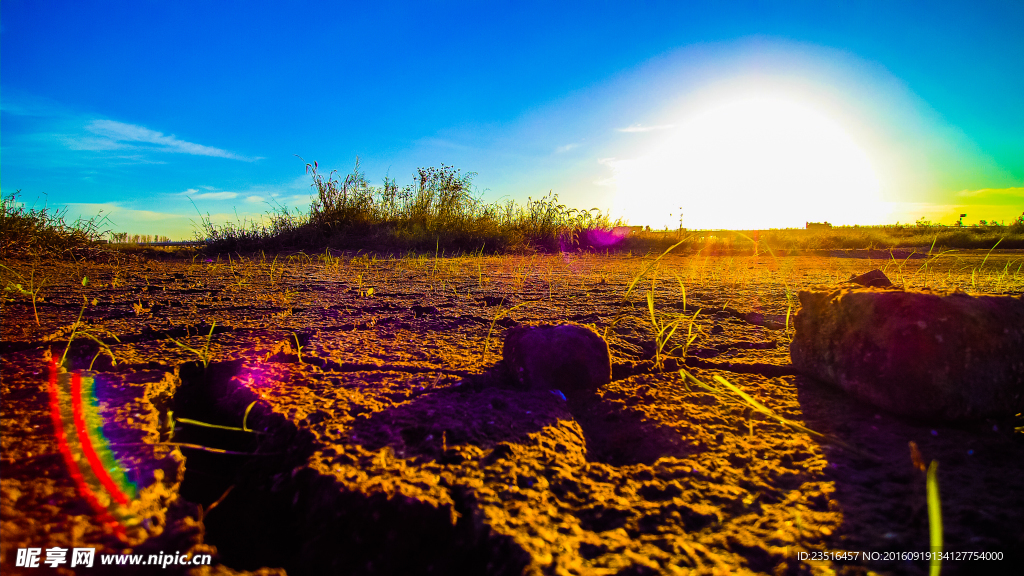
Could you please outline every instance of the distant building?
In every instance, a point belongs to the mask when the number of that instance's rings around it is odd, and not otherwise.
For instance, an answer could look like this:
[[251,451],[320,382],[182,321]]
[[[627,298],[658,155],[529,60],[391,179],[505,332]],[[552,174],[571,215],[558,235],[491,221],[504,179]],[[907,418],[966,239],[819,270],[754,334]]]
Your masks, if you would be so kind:
[[808,230],[829,230],[833,227],[830,223],[826,222],[821,223],[815,222],[805,222],[805,228]]
[[638,233],[646,231],[650,231],[650,226],[617,226],[612,229],[613,234],[619,237],[624,237],[629,235]]

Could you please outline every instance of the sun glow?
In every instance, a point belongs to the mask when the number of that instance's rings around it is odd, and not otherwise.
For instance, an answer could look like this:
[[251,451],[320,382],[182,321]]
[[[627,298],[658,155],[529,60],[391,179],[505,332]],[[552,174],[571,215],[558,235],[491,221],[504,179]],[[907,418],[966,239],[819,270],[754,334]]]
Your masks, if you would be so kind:
[[743,229],[801,227],[808,221],[828,221],[834,224],[874,224],[886,216],[880,197],[880,185],[867,155],[839,124],[807,105],[785,98],[757,96],[737,99],[705,108],[677,123],[647,153],[630,160],[609,160],[617,193],[614,214],[628,219],[630,224],[674,229],[681,224],[687,228]]

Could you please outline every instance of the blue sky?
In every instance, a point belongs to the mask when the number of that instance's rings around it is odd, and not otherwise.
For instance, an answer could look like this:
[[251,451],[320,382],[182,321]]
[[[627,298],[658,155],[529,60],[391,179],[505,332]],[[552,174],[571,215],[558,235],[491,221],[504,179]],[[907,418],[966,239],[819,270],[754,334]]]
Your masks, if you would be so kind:
[[1011,220],[1024,211],[1024,8],[1021,2],[924,3],[860,2],[514,3],[484,2],[365,3],[347,6],[261,2],[58,2],[5,0],[0,8],[0,135],[3,194],[20,189],[23,202],[69,207],[69,215],[108,214],[115,230],[190,238],[197,209],[221,221],[258,217],[274,202],[306,209],[312,189],[301,158],[345,173],[358,156],[371,183],[389,175],[406,185],[417,166],[451,165],[478,173],[475,182],[486,201],[542,196],[552,190],[568,206],[608,210],[633,224],[676,225],[680,211],[687,227],[791,226],[811,220],[869,224],[928,219],[949,223],[966,211],[970,223],[982,218]]

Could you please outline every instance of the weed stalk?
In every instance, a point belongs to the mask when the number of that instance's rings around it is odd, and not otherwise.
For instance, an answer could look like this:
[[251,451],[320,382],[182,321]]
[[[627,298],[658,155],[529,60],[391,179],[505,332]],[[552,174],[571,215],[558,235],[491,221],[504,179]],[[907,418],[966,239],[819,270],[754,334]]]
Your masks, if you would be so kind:
[[937,478],[938,464],[937,460],[932,460],[927,470],[926,487],[929,521],[930,550],[931,554],[929,572],[930,576],[939,576],[941,568],[941,555],[943,548],[943,531],[941,513],[941,505]]

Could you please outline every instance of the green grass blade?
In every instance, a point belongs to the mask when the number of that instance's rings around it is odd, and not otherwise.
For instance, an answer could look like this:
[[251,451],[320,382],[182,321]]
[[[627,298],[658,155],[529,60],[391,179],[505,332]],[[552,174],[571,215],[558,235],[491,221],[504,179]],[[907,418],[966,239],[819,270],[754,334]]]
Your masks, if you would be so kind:
[[237,427],[212,424],[186,418],[182,418],[178,417],[176,422],[202,427],[227,430],[245,432],[256,434],[262,434],[262,432],[247,429],[244,427]]
[[652,269],[656,266],[659,261],[677,247],[690,239],[686,238],[681,240],[668,248],[652,262],[640,273],[631,281],[624,296],[623,300],[627,300],[638,282],[642,278]]
[[249,404],[246,409],[243,418],[242,429],[245,431],[251,431],[247,425],[247,419],[250,412],[255,405],[258,402],[254,400],[254,401]]
[[663,333],[668,328],[668,333],[664,336],[663,340],[666,344],[670,340],[675,333],[683,318],[680,318],[668,325],[663,328],[662,331]]
[[303,362],[301,354],[301,349],[302,347],[300,343],[296,332],[292,332],[293,338],[296,344],[296,351],[299,363],[302,364]]
[[943,549],[943,531],[941,515],[941,507],[937,477],[938,461],[932,460],[927,471],[926,487],[929,522],[930,544],[931,559],[929,572],[929,576],[939,576],[941,568],[941,560],[940,555]]
[[999,239],[987,253],[981,264],[978,268],[979,272],[983,267],[987,261],[988,258],[995,249],[1005,238],[1005,235]]
[[250,456],[271,456],[284,454],[280,452],[268,453],[245,452],[208,447],[196,444],[176,442],[158,442],[151,445],[178,446],[176,447],[203,451],[209,453],[235,455]]
[[681,278],[680,278],[677,273],[676,278],[679,284],[682,295],[682,307],[684,314],[686,311],[686,290],[683,282]]
[[507,310],[502,310],[500,304],[492,321],[485,341],[485,345],[480,358],[481,362],[485,359],[489,349],[489,345],[496,323],[503,317],[510,314],[510,313],[519,308],[533,302],[529,301],[526,301],[511,307]]
[[[738,397],[740,401],[786,426],[809,435],[839,446],[849,451],[874,461],[879,461],[878,457],[873,454],[861,450],[849,444],[831,436],[813,430],[776,414],[771,410],[720,376],[715,375],[714,380],[725,387],[727,391]],[[715,395],[720,395],[723,391],[701,381],[685,370],[680,369],[681,377],[694,383]]]
[[72,332],[70,336],[67,344],[63,354],[61,358],[60,366],[63,366],[70,348],[72,342],[80,325],[81,319],[86,306],[84,302],[81,311],[73,326]]
[[652,291],[648,291],[646,295],[646,299],[648,304],[648,309],[651,317],[652,323],[657,331],[658,326],[657,321],[655,316],[654,301],[654,296]]

